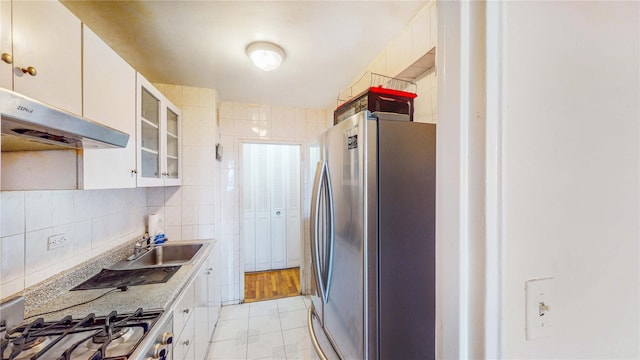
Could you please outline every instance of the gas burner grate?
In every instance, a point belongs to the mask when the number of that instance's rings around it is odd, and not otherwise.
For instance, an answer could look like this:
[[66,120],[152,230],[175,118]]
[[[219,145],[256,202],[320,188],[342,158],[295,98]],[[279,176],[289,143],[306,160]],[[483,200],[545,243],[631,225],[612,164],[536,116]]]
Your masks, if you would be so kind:
[[[25,357],[34,360],[52,357],[47,352],[60,343],[68,336],[74,336],[72,339],[73,343],[66,344],[54,352],[63,351],[57,360],[69,360],[74,359],[74,353],[83,344],[89,343],[94,344],[98,347],[90,349],[83,347],[83,357],[92,360],[126,360],[142,341],[144,337],[162,314],[161,310],[144,312],[141,307],[132,314],[118,314],[115,310],[106,316],[97,317],[92,313],[79,320],[73,320],[71,316],[66,316],[57,322],[45,322],[41,317],[30,323],[21,325],[7,331],[0,342],[0,360],[11,360]],[[132,342],[127,345],[128,353],[107,356],[107,351],[113,343],[113,347],[118,345],[115,341],[121,343]],[[137,337],[129,339],[135,331]]]

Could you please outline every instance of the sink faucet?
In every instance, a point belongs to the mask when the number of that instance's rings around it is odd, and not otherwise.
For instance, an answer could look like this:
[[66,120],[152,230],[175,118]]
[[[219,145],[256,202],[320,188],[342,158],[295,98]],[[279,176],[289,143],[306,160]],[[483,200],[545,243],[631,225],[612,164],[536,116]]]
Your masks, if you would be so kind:
[[143,237],[144,242],[145,240],[146,245],[146,249],[149,250],[151,249],[152,245],[151,237],[150,237],[148,232],[145,232],[144,236]]
[[[140,257],[143,253],[143,248],[145,253],[150,250],[152,246],[150,237],[149,236],[148,232],[145,232],[145,234],[142,239],[142,241],[136,242],[134,247],[134,251],[133,255],[129,256],[126,260],[131,261],[135,260]],[[145,245],[143,247],[143,241]]]

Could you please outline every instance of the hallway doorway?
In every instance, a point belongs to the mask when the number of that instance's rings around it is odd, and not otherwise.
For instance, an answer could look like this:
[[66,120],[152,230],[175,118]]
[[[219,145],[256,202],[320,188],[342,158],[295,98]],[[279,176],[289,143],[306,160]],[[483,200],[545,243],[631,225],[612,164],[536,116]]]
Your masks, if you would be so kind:
[[[253,290],[263,297],[276,298],[281,294],[288,294],[295,289],[300,295],[300,278],[302,229],[300,156],[301,150],[300,145],[294,144],[250,143],[241,143],[241,176],[240,221],[242,250],[243,256],[244,288]],[[250,285],[255,279],[270,279],[271,285],[270,290],[259,284]],[[245,293],[245,301],[257,295]],[[287,289],[279,289],[280,284]],[[295,276],[292,269],[296,269]]]

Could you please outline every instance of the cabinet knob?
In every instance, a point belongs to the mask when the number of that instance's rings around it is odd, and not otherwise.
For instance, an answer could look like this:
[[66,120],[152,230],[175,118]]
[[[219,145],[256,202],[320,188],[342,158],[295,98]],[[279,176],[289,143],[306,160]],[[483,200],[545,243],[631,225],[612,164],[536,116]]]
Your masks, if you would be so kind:
[[186,308],[188,309],[184,309],[183,312],[183,313],[188,314],[190,311],[190,309]]
[[32,76],[36,76],[37,75],[37,71],[35,67],[30,66],[26,68],[21,68],[21,71],[26,74],[28,74]]
[[184,344],[182,345],[189,346],[190,342],[190,340],[186,340],[182,343]]
[[8,64],[12,64],[13,62],[12,56],[10,54],[6,53],[2,53],[1,57],[0,58],[2,61]]
[[131,172],[131,174],[137,174],[138,172],[138,170],[136,169],[132,169]]

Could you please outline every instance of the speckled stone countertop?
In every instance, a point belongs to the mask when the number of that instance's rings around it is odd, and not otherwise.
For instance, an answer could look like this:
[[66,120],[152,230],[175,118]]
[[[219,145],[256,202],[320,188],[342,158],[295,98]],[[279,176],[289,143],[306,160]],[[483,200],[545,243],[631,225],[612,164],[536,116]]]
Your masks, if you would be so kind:
[[[119,313],[132,312],[139,308],[148,309],[160,309],[169,310],[182,291],[196,275],[196,271],[203,263],[216,245],[216,240],[195,240],[193,241],[172,241],[167,244],[205,243],[205,245],[196,255],[191,263],[183,265],[166,283],[132,286],[126,291],[116,290],[94,301],[64,310],[55,311],[69,306],[86,302],[110,291],[112,289],[97,289],[93,290],[65,291],[61,293],[58,286],[58,295],[50,299],[46,303],[33,306],[36,302],[36,295],[32,295],[30,305],[30,298],[25,295],[25,319],[29,320],[39,314],[48,313],[41,316],[46,320],[55,320],[67,315],[77,318],[81,318],[93,312],[98,316],[106,315],[115,310]],[[84,272],[84,278],[76,278],[71,281],[67,281],[69,289],[96,274],[102,267],[89,266],[95,270],[90,273]],[[48,284],[49,288],[57,286]]]

